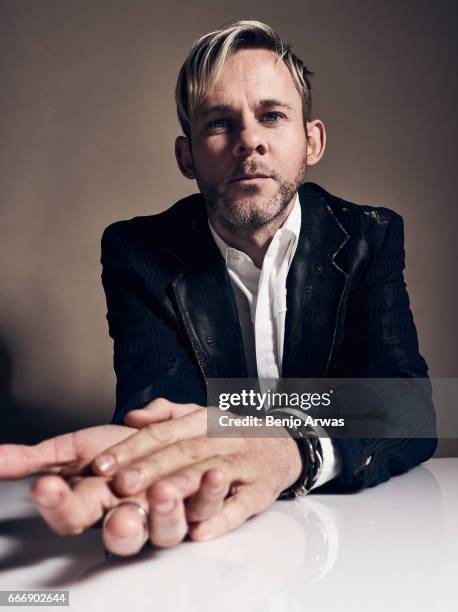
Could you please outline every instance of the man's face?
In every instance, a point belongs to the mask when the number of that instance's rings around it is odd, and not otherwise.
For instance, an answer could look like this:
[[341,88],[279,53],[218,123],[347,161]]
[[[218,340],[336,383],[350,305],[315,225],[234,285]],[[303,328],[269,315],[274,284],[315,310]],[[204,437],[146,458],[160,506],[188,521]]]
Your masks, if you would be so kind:
[[[225,65],[220,79],[191,119],[191,144],[194,172],[199,188],[217,220],[229,229],[260,227],[270,222],[284,211],[297,191],[297,187],[305,180],[306,160],[306,138],[303,119],[301,98],[287,67],[273,52],[263,49],[242,49],[233,54]],[[249,175],[261,175],[254,178]]]

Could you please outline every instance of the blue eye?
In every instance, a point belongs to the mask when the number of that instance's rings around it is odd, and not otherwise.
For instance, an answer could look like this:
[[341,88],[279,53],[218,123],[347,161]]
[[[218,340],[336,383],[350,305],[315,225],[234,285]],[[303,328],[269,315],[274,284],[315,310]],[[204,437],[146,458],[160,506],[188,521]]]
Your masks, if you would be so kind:
[[211,128],[209,129],[216,128],[227,127],[228,120],[226,119],[217,119],[212,121],[207,124],[207,128]]
[[[270,117],[274,119],[274,120],[278,118],[284,118],[284,116],[283,114],[276,111],[272,111],[264,114],[263,117]],[[270,118],[266,121],[271,122],[272,122]]]
[[[220,118],[211,121],[206,125],[206,129],[210,130],[227,129],[231,128],[231,119]],[[262,122],[273,123],[278,122],[278,119],[286,118],[284,114],[277,111],[270,111],[263,114],[260,119]]]

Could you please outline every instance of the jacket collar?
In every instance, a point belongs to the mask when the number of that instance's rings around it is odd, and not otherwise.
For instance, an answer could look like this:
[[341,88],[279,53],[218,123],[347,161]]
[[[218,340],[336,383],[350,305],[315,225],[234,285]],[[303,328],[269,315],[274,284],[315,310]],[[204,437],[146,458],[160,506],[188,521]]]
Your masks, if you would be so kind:
[[[301,229],[296,250],[287,279],[287,307],[282,375],[286,377],[325,376],[333,346],[340,302],[345,285],[346,275],[333,260],[348,240],[349,236],[333,213],[325,191],[320,186],[306,182],[299,189],[301,208]],[[169,248],[182,263],[172,285],[179,311],[203,374],[207,378],[247,378],[247,366],[236,305],[225,263],[209,229],[204,201],[201,196],[193,196],[189,221],[176,246]]]

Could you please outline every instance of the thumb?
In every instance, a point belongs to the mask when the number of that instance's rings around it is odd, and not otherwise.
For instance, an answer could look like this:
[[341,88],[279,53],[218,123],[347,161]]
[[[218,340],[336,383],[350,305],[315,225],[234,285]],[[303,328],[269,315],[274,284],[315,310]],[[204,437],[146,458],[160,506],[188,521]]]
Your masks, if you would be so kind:
[[180,404],[172,402],[164,398],[157,398],[148,404],[143,408],[131,411],[125,417],[124,423],[130,427],[141,428],[155,422],[159,422],[171,419],[177,419],[203,407],[196,404]]

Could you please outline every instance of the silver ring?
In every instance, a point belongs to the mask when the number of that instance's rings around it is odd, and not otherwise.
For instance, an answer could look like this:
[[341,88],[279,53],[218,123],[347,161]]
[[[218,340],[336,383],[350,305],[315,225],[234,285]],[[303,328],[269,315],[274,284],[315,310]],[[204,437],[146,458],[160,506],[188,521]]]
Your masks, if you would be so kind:
[[148,513],[145,508],[136,502],[132,501],[125,501],[127,502],[122,502],[116,506],[113,507],[108,511],[103,520],[103,529],[112,516],[114,512],[122,508],[129,508],[138,512],[142,518],[144,531],[144,535],[147,539],[149,535],[149,517]]

